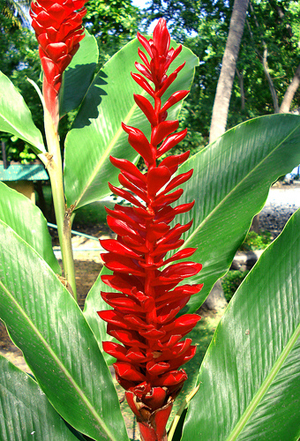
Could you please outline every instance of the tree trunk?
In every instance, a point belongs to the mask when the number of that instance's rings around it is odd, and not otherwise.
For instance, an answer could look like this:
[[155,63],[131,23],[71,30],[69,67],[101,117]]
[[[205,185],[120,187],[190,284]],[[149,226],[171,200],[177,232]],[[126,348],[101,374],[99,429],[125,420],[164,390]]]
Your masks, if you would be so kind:
[[[282,102],[281,106],[279,108],[277,94],[272,79],[270,75],[267,60],[268,52],[266,43],[264,40],[262,31],[261,33],[260,31],[264,50],[263,56],[262,57],[256,49],[256,52],[261,60],[263,65],[264,72],[266,76],[269,86],[273,102],[274,108],[274,113],[286,113],[290,112],[291,103],[298,88],[300,84],[300,64],[298,66],[293,79],[287,89]],[[284,19],[284,13],[282,9],[276,2],[277,1],[272,1],[274,10],[277,10],[277,12],[281,21]],[[253,6],[250,1],[250,9],[254,19],[257,29],[261,29],[257,20]],[[287,22],[286,27],[291,38],[293,37],[292,26]],[[253,41],[253,35],[249,23],[247,22],[250,34]]]
[[219,136],[225,132],[226,128],[229,107],[237,60],[245,23],[246,13],[248,6],[249,0],[235,0],[234,3],[226,46],[222,61],[222,66],[218,82],[216,94],[214,102],[210,131],[210,142],[214,141]]
[[287,89],[280,107],[279,112],[280,113],[286,113],[290,112],[291,103],[298,88],[300,83],[300,63],[297,68],[294,76],[290,84]]
[[[267,45],[263,37],[263,34],[260,29],[260,26],[256,17],[256,15],[252,4],[250,1],[250,9],[253,16],[256,27],[260,32],[262,41],[263,49],[264,47],[263,54],[263,55],[260,54],[256,48],[255,50],[258,56],[262,63],[264,72],[268,83],[273,103],[274,109],[274,113],[279,113],[279,109],[277,93],[269,71],[268,62],[267,60],[268,56],[268,50]],[[247,22],[248,27],[251,39],[254,41],[252,32],[249,23]]]
[[[245,23],[246,13],[248,6],[249,0],[235,0],[231,17],[227,41],[222,61],[222,66],[216,92],[213,109],[210,131],[210,143],[225,132],[233,83],[236,69],[236,64]],[[203,306],[211,310],[218,310],[224,308],[227,304],[220,280],[217,281]]]
[[267,47],[264,41],[263,40],[264,48],[264,52],[262,61],[263,67],[264,72],[269,85],[269,88],[271,93],[274,109],[274,113],[279,113],[279,109],[277,93],[269,71],[268,62],[267,63],[268,52]]

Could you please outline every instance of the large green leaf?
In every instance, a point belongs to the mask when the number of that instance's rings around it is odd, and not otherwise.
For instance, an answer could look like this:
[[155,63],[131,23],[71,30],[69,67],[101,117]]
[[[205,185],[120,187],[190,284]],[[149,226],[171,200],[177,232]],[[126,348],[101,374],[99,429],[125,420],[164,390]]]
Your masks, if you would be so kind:
[[95,37],[91,35],[86,30],[84,39],[80,43],[79,49],[73,58],[70,64],[64,72],[63,77],[63,81],[59,96],[60,100],[60,117],[64,116],[67,113],[77,108],[81,103],[90,85],[93,78],[98,60],[99,54],[98,46]]
[[289,441],[299,440],[300,432],[300,279],[300,209],[290,220],[282,233],[265,252],[239,288],[219,324],[200,370],[199,378],[200,388],[189,408],[182,441],[197,439],[205,441],[276,441],[280,440]]
[[28,375],[17,368],[2,356],[0,356],[0,439],[4,441],[23,441],[36,440],[51,441],[55,440],[64,441],[78,441],[78,437],[73,434],[62,419],[50,404],[45,395],[34,380]]
[[96,440],[123,441],[128,440],[123,418],[120,412],[119,404],[110,373],[105,363],[93,334],[77,304],[43,259],[8,226],[0,220],[0,317],[5,322],[12,340],[22,351],[29,366],[43,391],[53,406],[64,419],[79,431]]
[[97,279],[88,294],[85,301],[84,309],[83,313],[87,321],[93,332],[101,350],[106,361],[109,365],[115,362],[115,358],[111,356],[102,350],[102,341],[116,341],[115,339],[106,333],[107,324],[98,316],[97,311],[106,310],[112,308],[101,298],[101,292],[114,292],[115,290],[109,287],[101,281],[101,276],[105,274],[111,274],[111,271],[104,267],[103,268]]
[[40,254],[43,259],[45,260],[55,273],[61,274],[61,269],[59,264],[53,253],[52,240],[47,225],[47,221],[40,210],[26,197],[18,192],[10,188],[0,181],[0,219],[8,225],[21,237]]
[[[131,77],[130,72],[135,70],[134,63],[138,58],[138,50],[139,44],[137,40],[133,40],[114,56],[97,75],[88,92],[83,102],[73,128],[68,134],[66,139],[65,162],[65,188],[68,206],[74,204],[76,208],[105,197],[110,193],[107,182],[117,184],[118,170],[110,164],[109,157],[111,155],[132,160],[137,157],[136,152],[129,145],[127,141],[128,135],[121,129],[121,122],[137,127],[149,136],[150,131],[150,124],[135,103],[133,97],[133,93],[142,93],[142,90]],[[191,85],[197,60],[190,50],[183,48],[181,53],[171,66],[171,72],[180,64],[186,61],[186,65],[168,90],[165,99],[176,90],[189,89]],[[180,109],[180,102],[169,113],[169,119],[175,119]]]
[[22,96],[17,90],[9,79],[0,70],[0,131],[6,132],[15,135],[31,145],[35,153],[38,154],[45,151],[42,135],[38,128],[34,124],[31,113]]
[[179,172],[185,172],[193,167],[194,171],[192,178],[183,187],[185,191],[178,203],[190,202],[195,198],[195,206],[191,212],[177,217],[176,222],[187,223],[192,217],[194,221],[190,230],[183,236],[185,240],[183,247],[194,247],[198,248],[192,259],[203,264],[203,269],[192,279],[205,285],[198,295],[193,295],[189,303],[190,311],[194,311],[200,307],[213,285],[229,268],[237,248],[243,240],[250,226],[253,216],[261,210],[267,197],[270,185],[279,177],[291,171],[300,161],[300,117],[295,115],[272,115],[251,120],[232,129],[206,148],[188,160],[184,165],[180,167]]

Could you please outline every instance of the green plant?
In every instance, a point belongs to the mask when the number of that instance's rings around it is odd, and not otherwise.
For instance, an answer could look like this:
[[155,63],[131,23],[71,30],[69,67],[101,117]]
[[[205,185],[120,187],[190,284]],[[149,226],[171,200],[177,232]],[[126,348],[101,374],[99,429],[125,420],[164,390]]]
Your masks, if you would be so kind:
[[[278,114],[249,121],[234,128],[183,163],[181,159],[169,157],[158,172],[152,163],[154,156],[171,141],[161,139],[170,134],[173,140],[182,135],[166,133],[166,127],[176,130],[180,101],[168,110],[168,117],[162,130],[152,134],[159,147],[149,149],[152,124],[143,114],[160,113],[158,99],[154,111],[140,96],[137,100],[147,112],[141,112],[133,98],[137,86],[130,78],[140,43],[136,39],[119,52],[96,75],[97,45],[93,38],[86,36],[67,68],[62,71],[66,47],[56,42],[49,50],[50,59],[43,53],[48,93],[45,109],[46,146],[21,96],[4,74],[0,74],[0,129],[28,142],[49,170],[63,257],[66,280],[62,284],[45,220],[38,208],[22,196],[0,183],[0,315],[12,339],[23,352],[34,377],[21,372],[4,358],[0,357],[0,436],[6,440],[8,435],[18,441],[33,439],[74,441],[93,440],[129,441],[116,392],[107,364],[115,362],[112,356],[102,351],[103,340],[116,349],[111,337],[116,336],[126,344],[117,346],[125,361],[119,369],[123,381],[133,381],[126,357],[145,357],[146,341],[152,338],[154,348],[160,341],[161,348],[146,354],[151,362],[146,368],[137,366],[135,381],[144,380],[148,368],[157,373],[157,390],[146,390],[146,409],[139,395],[145,393],[145,381],[129,387],[133,403],[143,414],[138,421],[146,426],[142,436],[152,440],[187,441],[201,437],[204,441],[263,440],[296,440],[300,433],[300,416],[296,405],[300,395],[299,369],[300,345],[300,211],[293,215],[282,233],[268,248],[237,290],[221,321],[200,367],[196,385],[186,380],[185,387],[192,387],[165,434],[164,429],[177,377],[181,381],[185,376],[181,370],[166,379],[162,372],[170,368],[174,345],[181,345],[183,362],[191,340],[178,341],[196,320],[194,314],[202,304],[216,281],[226,273],[250,226],[252,218],[263,206],[272,183],[300,162],[300,116]],[[108,179],[118,195],[125,195],[125,190],[118,188],[118,172],[109,161],[110,155],[119,159],[111,161],[122,166],[121,185],[131,186],[125,179],[139,183],[134,192],[144,197],[146,175],[137,170],[133,164],[139,158],[135,149],[141,151],[153,171],[145,205],[126,192],[132,203],[130,207],[117,207],[118,217],[110,211],[111,221],[120,228],[118,243],[106,243],[113,255],[107,258],[108,266],[124,275],[114,275],[105,267],[89,292],[82,312],[76,302],[76,285],[70,241],[72,219],[80,208],[104,198],[111,192],[107,184]],[[177,70],[184,60],[187,65],[172,83],[162,104],[174,102],[174,93],[190,89],[197,58],[184,47],[172,68]],[[65,139],[65,160],[63,169],[57,129],[58,117],[79,108],[72,129]],[[175,257],[183,257],[197,247],[191,265],[172,264],[172,251],[166,256],[170,265],[160,271],[160,255],[174,246],[180,250]],[[182,184],[193,168],[194,174],[177,194],[179,206],[157,209],[159,196],[169,204],[175,194],[164,194],[164,185]],[[72,13],[84,5],[82,1],[61,0],[57,3],[41,0],[54,13],[53,21],[65,15],[66,2]],[[147,282],[158,281],[155,307],[146,309],[153,299],[143,288],[144,272],[154,275]],[[112,320],[107,329],[96,313],[110,308],[100,295],[100,291],[112,306],[125,309],[121,318],[112,311],[106,311],[105,317]],[[171,184],[166,181],[168,174],[165,165],[177,167],[181,163],[177,174]],[[151,237],[144,235],[145,225],[137,223],[142,215],[151,225]],[[184,278],[190,273],[193,285],[176,286],[178,277]],[[122,319],[136,327],[137,334],[126,334]],[[185,304],[187,314],[183,318],[172,315]],[[56,69],[46,69],[57,61],[59,66],[58,76],[50,77]],[[121,120],[132,137],[128,140],[120,126]],[[38,18],[51,24],[50,15],[43,14]],[[177,211],[177,221],[169,226],[167,222]],[[168,39],[164,35],[159,45],[165,48]],[[62,87],[51,89],[52,79]],[[204,283],[203,289],[195,293],[195,286]],[[42,44],[50,44],[46,37],[41,37]],[[56,38],[57,34],[49,26],[49,33]],[[61,34],[68,40],[65,26]],[[196,202],[188,214],[192,198]],[[150,320],[143,324],[144,313]],[[158,407],[150,412],[150,403]],[[163,421],[155,418],[163,414]],[[123,291],[116,294],[115,287]]]
[[227,273],[222,279],[222,285],[224,292],[225,297],[228,303],[230,301],[239,286],[248,273],[248,271],[243,272],[236,270],[231,270],[227,272]]
[[245,239],[240,248],[240,250],[245,251],[249,251],[262,250],[266,248],[272,241],[272,237],[270,232],[268,231],[263,231],[259,233],[259,234],[254,231],[249,231]]

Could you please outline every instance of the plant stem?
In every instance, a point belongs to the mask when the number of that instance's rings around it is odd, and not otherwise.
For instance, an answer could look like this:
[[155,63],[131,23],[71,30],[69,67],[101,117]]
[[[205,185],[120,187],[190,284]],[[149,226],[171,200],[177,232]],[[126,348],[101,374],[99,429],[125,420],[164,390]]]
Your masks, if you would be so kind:
[[172,441],[177,425],[183,412],[187,406],[190,400],[192,399],[199,389],[200,385],[198,385],[186,396],[182,404],[176,414],[172,422],[170,429],[168,433],[168,441]]
[[71,240],[71,209],[66,210],[65,199],[63,184],[62,161],[60,147],[59,136],[55,125],[47,109],[45,107],[44,112],[45,133],[48,147],[48,153],[44,156],[46,159],[46,166],[49,174],[52,191],[55,214],[62,257],[64,276],[67,282],[67,286],[76,300],[77,298],[76,285],[74,263]]

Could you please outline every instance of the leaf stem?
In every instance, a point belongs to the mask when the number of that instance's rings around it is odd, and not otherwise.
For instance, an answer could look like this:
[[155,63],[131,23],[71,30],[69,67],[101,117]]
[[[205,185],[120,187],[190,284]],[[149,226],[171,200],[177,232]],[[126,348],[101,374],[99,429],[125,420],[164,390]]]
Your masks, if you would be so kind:
[[186,396],[175,416],[172,422],[170,429],[168,433],[168,441],[172,441],[177,425],[183,412],[187,406],[189,402],[199,390],[200,385],[198,385]]
[[49,174],[52,191],[55,214],[62,257],[64,276],[67,282],[67,287],[76,300],[77,298],[75,273],[71,239],[71,209],[66,210],[65,199],[63,184],[62,161],[60,147],[59,136],[55,125],[47,109],[44,107],[44,116],[45,132],[47,141],[48,151],[49,152],[42,156],[47,159],[45,164]]

